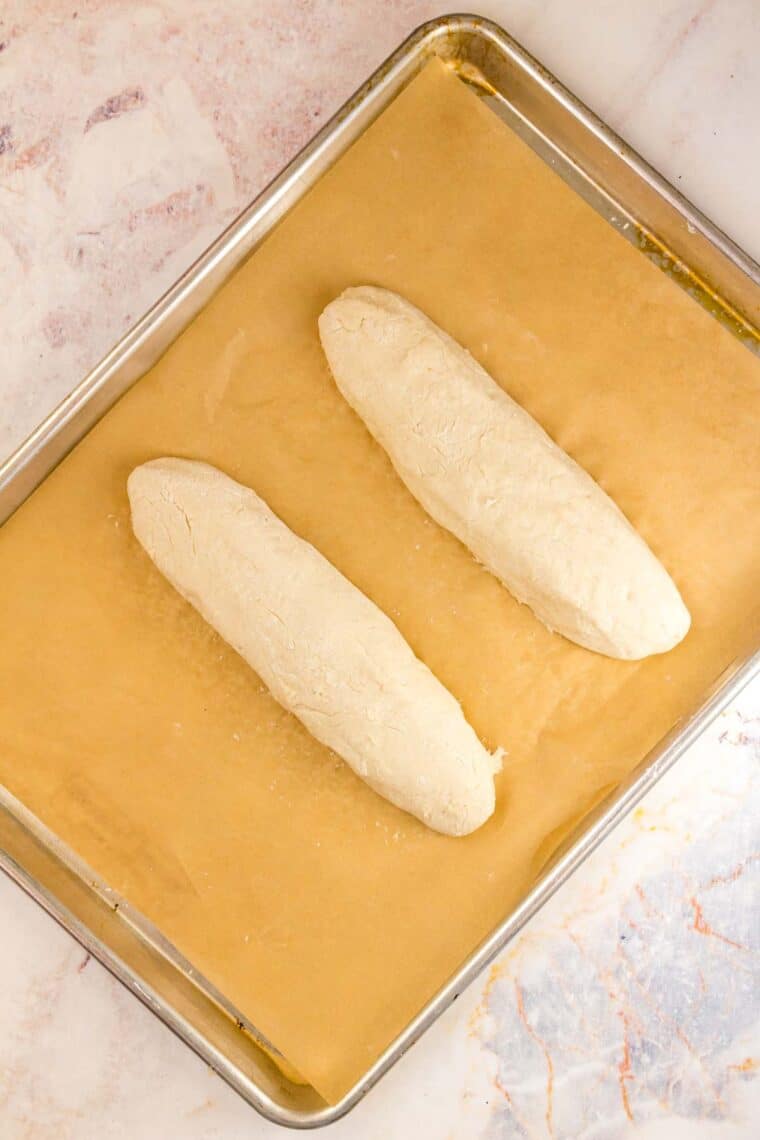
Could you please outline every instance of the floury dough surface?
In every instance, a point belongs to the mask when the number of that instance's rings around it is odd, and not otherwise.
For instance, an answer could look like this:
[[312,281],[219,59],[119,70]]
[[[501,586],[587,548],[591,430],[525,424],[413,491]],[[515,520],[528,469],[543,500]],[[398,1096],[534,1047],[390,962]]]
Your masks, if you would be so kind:
[[[515,906],[575,822],[631,769],[757,631],[759,385],[757,360],[560,182],[474,95],[438,66],[430,66],[401,96],[226,286],[180,339],[0,531],[0,779],[154,922],[328,1098],[340,1096],[483,937]],[[669,549],[668,567],[692,614],[692,631],[672,653],[637,663],[604,659],[551,634],[418,505],[333,383],[319,342],[317,319],[328,302],[359,280],[402,293],[473,353],[489,372],[612,497],[653,550]],[[466,718],[489,750],[508,742],[493,818],[466,839],[439,836],[378,797],[277,705],[250,669],[155,571],[131,532],[125,482],[134,466],[166,454],[205,460],[257,491],[288,526],[312,544],[391,618],[417,655],[461,701]]]
[[339,389],[386,451],[405,484],[434,519],[457,536],[548,628],[589,649],[617,658],[634,660],[672,649],[687,633],[691,619],[671,578],[608,496],[573,460],[557,447],[538,424],[500,388],[470,354],[405,299],[384,289],[361,286],[349,289],[329,304],[319,319],[321,340]]
[[494,810],[493,776],[501,764],[483,748],[454,698],[415,656],[391,621],[312,547],[287,528],[257,495],[206,464],[164,457],[134,469],[128,481],[132,526],[140,542],[160,571],[261,677],[277,701],[298,718],[319,742],[335,751],[375,791],[442,834],[465,835],[482,825]]

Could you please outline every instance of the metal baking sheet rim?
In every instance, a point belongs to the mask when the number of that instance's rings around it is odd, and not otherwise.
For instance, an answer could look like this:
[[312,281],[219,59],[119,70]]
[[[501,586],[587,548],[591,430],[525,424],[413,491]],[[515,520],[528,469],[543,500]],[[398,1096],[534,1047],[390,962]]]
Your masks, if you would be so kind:
[[[449,16],[433,20],[413,33],[286,168],[154,306],[0,468],[0,525],[103,414],[154,362],[280,218],[360,134],[433,54],[456,64],[470,64],[461,49],[474,46],[501,56],[527,81],[540,86],[679,215],[689,234],[693,233],[754,288],[760,281],[758,266],[560,84],[497,25],[475,16]],[[295,1128],[317,1128],[334,1122],[351,1110],[537,911],[760,669],[760,649],[729,666],[694,714],[676,725],[627,780],[583,821],[581,835],[570,839],[520,905],[490,934],[338,1104],[303,1109],[276,1099],[137,972],[8,851],[0,847],[0,867],[30,895],[269,1121]],[[146,920],[121,899],[16,800],[0,787],[0,814],[123,919],[135,940],[176,969],[257,1048],[257,1032]],[[710,291],[721,299],[720,289],[713,280]],[[754,320],[745,322],[754,334]]]

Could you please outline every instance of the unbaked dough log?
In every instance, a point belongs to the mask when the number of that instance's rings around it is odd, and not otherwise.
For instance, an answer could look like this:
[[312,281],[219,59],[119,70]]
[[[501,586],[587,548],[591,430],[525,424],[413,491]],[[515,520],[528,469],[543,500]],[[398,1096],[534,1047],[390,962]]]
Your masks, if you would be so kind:
[[482,825],[494,811],[494,774],[500,763],[479,741],[456,700],[415,655],[394,624],[311,545],[294,534],[255,493],[207,464],[165,457],[136,468],[127,480],[133,528],[138,540],[167,579],[258,673],[279,703],[295,715],[317,739],[340,755],[374,790],[436,830],[451,835],[465,835]]
[[435,520],[455,534],[545,625],[584,647],[615,658],[636,659],[669,650],[682,640],[690,627],[690,616],[670,576],[614,503],[582,468],[554,443],[534,419],[496,384],[470,354],[410,303],[385,289],[366,286],[349,289],[326,307],[319,320],[320,338],[339,389],[385,450],[406,486]]

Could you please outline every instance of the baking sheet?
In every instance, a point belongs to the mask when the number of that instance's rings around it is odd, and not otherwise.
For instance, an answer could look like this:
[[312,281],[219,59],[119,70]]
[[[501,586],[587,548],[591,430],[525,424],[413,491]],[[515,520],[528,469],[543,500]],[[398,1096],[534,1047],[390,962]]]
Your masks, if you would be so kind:
[[[343,1094],[484,935],[514,906],[574,821],[621,779],[743,646],[757,615],[759,368],[755,358],[581,202],[438,62],[432,63],[276,231],[148,376],[136,386],[0,532],[0,779],[180,947],[330,1101]],[[399,290],[459,339],[613,495],[675,576],[695,619],[693,631],[677,651],[642,665],[608,661],[552,636],[419,509],[332,384],[317,341],[316,315],[342,287],[364,281]],[[131,466],[164,452],[203,458],[250,485],[392,616],[415,649],[457,696],[486,744],[508,748],[496,816],[481,832],[463,841],[436,836],[374,795],[273,703],[248,669],[161,580],[130,534],[124,483]]]

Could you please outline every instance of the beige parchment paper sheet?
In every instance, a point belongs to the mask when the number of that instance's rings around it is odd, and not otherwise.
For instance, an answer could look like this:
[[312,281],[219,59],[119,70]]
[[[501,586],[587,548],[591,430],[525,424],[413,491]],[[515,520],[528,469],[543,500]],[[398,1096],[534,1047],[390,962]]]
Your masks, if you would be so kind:
[[[0,779],[171,939],[330,1101],[339,1098],[478,943],[518,902],[569,827],[631,770],[744,645],[757,613],[760,369],[753,356],[569,190],[459,80],[432,63],[280,226],[163,358],[109,414],[0,531]],[[693,615],[693,631],[674,653],[638,664],[609,661],[549,633],[417,505],[331,380],[318,340],[316,319],[325,302],[355,283],[375,283],[402,292],[468,348],[617,501],[674,576]],[[202,458],[249,485],[393,618],[414,649],[456,696],[485,744],[508,749],[494,819],[468,839],[441,838],[379,798],[274,702],[251,671],[162,579],[131,535],[124,483],[133,465],[163,454]]]

